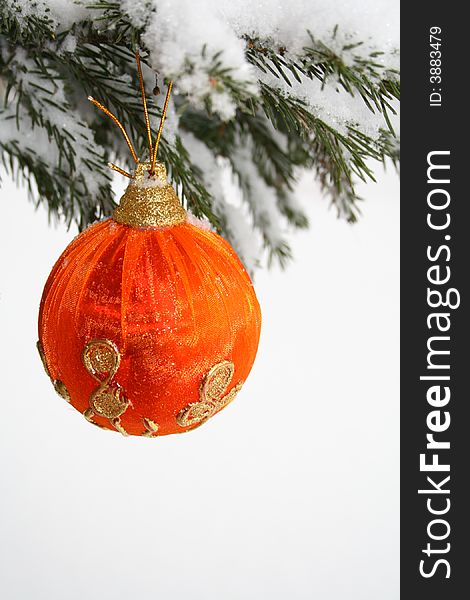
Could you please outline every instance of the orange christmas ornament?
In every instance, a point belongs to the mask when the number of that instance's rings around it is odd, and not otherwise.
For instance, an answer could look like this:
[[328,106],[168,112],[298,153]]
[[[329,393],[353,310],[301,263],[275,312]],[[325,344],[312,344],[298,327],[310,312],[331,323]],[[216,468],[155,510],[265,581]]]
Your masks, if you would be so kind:
[[150,160],[144,163],[139,162],[127,133],[114,115],[96,101],[90,100],[113,119],[121,129],[137,164],[134,175],[113,165],[109,166],[132,179],[112,217],[89,227],[74,239],[55,264],[45,286],[40,306],[38,348],[46,370],[57,392],[90,422],[102,428],[116,430],[123,434],[151,437],[183,432],[199,426],[231,402],[240,390],[251,369],[257,352],[261,321],[260,309],[250,278],[231,246],[217,234],[191,224],[173,188],[167,181],[165,167],[155,160],[171,89],[170,82],[156,142],[152,142],[138,54],[137,61],[147,128]]

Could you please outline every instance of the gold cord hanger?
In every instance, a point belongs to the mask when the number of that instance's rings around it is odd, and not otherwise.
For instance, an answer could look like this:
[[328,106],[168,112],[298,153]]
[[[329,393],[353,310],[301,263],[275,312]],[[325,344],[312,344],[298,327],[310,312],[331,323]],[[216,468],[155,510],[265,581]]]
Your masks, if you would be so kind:
[[149,117],[147,107],[146,95],[145,90],[142,72],[141,66],[140,55],[138,50],[135,55],[140,86],[146,127],[147,133],[148,142],[149,150],[149,154],[150,160],[153,156],[152,143],[152,136]]
[[133,179],[133,176],[128,172],[114,164],[109,162],[108,165],[108,167],[117,172],[128,178]]
[[159,127],[156,139],[152,157],[151,163],[150,174],[153,176],[156,162],[156,158],[159,145],[164,123],[166,116],[168,105],[173,84],[170,79],[169,83],[166,96]]
[[[147,134],[150,163],[149,175],[153,176],[155,172],[156,158],[168,107],[171,92],[173,83],[170,81],[168,87],[159,127],[156,138],[155,145],[153,145],[146,97],[141,65],[140,55],[138,50],[135,55],[138,75],[141,93]],[[98,101],[91,96],[88,96],[88,100],[109,117],[118,126],[122,133],[136,164],[140,162],[129,136],[124,127],[117,117],[108,109]],[[125,176],[132,179],[132,175],[123,169],[112,163],[107,164],[112,170],[116,171]]]
[[112,113],[104,106],[99,102],[91,96],[88,96],[88,100],[92,103],[109,117],[113,120],[113,121],[120,129],[130,150],[134,160],[136,164],[140,162],[137,156],[131,141],[124,127],[116,116]]

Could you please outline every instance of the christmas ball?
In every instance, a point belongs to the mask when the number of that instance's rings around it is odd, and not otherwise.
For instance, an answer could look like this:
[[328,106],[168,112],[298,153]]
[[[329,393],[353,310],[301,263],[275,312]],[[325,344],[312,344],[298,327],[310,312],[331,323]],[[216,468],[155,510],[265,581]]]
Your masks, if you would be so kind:
[[46,370],[57,392],[90,422],[102,428],[116,430],[123,434],[151,437],[183,432],[199,426],[230,403],[238,393],[251,370],[257,350],[261,323],[260,308],[249,276],[231,246],[215,232],[191,224],[172,187],[167,181],[164,167],[159,163],[151,176],[149,163],[140,163],[112,218],[92,225],[75,238],[55,264],[45,286],[40,306],[38,347]]

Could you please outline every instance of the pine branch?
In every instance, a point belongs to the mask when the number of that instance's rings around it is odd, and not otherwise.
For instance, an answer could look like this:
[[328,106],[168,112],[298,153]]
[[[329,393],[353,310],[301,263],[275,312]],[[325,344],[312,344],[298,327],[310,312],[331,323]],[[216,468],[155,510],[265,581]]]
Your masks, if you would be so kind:
[[[284,80],[288,86],[292,86],[292,80],[302,83],[302,76],[316,78],[324,84],[331,77],[340,84],[345,91],[350,94],[358,93],[371,111],[377,111],[383,114],[389,129],[393,134],[393,128],[390,121],[389,114],[397,114],[390,102],[400,99],[400,87],[397,79],[399,74],[394,70],[387,71],[384,76],[382,65],[377,62],[380,53],[372,53],[368,59],[354,57],[354,67],[347,65],[340,55],[309,33],[312,45],[304,48],[304,54],[294,60],[287,57],[285,48],[274,49],[270,46],[261,44],[259,40],[247,38],[247,57],[253,65],[265,73],[269,72],[276,77]],[[343,50],[353,50],[352,46],[344,46]]]
[[109,215],[114,207],[109,185],[100,185],[96,194],[90,194],[86,177],[82,173],[71,174],[69,170],[60,166],[51,169],[50,165],[41,159],[39,155],[26,146],[15,141],[4,143],[0,141],[0,161],[6,173],[18,183],[26,185],[29,197],[37,207],[41,200],[46,199],[48,205],[49,215],[64,221],[70,226],[72,222],[76,222],[81,229],[105,215]]
[[[90,109],[84,99],[91,94],[111,109],[126,126],[140,156],[146,156],[146,137],[133,54],[137,48],[161,85],[166,77],[175,79],[174,104],[178,121],[162,140],[159,156],[187,206],[196,216],[206,217],[219,232],[228,236],[243,256],[243,228],[254,228],[270,256],[284,264],[291,254],[283,233],[287,223],[296,228],[307,227],[307,218],[292,196],[299,175],[304,170],[315,170],[320,185],[342,217],[353,223],[358,217],[360,200],[355,193],[355,180],[374,180],[371,160],[399,162],[399,147],[392,121],[400,95],[398,74],[379,51],[364,52],[360,42],[340,45],[338,28],[327,42],[310,33],[308,45],[294,55],[289,48],[276,46],[271,40],[244,35],[246,60],[251,64],[257,80],[241,76],[226,63],[226,53],[201,46],[200,56],[188,55],[178,71],[159,73],[143,40],[149,41],[147,28],[155,16],[156,0],[147,0],[141,22],[136,25],[123,10],[120,2],[101,0],[82,2],[90,17],[58,29],[57,18],[42,0],[35,0],[35,10],[21,11],[22,3],[16,0],[0,0],[0,89],[4,88],[4,108],[0,113],[2,125],[0,144],[4,166],[16,178],[24,178],[30,184],[30,194],[37,201],[46,200],[52,213],[82,226],[110,212],[114,205],[110,189],[110,176],[104,165],[110,160],[131,169],[131,160],[112,123]],[[373,129],[352,117],[339,125],[302,91],[315,83],[320,98],[324,90],[337,91],[337,103],[357,102],[367,109],[376,124]],[[236,179],[249,218],[226,203],[225,192],[211,180],[222,164],[228,165]],[[210,160],[210,168],[201,159],[200,152],[185,147],[186,134],[192,134]],[[196,94],[185,82],[191,82],[195,72],[209,83]],[[148,99],[152,122],[157,123],[161,112],[153,98]],[[38,151],[38,139],[51,146],[47,156]],[[60,127],[61,115],[72,127]]]
[[169,144],[164,140],[161,143],[161,159],[165,164],[169,172],[171,179],[180,190],[183,198],[186,202],[188,208],[199,218],[206,217],[218,231],[222,231],[221,223],[219,219],[212,209],[212,198],[202,182],[201,175],[197,168],[192,164],[188,153],[179,137],[177,137],[174,147]]
[[0,111],[0,118],[4,121],[3,130],[20,130],[20,122],[26,131],[37,132],[49,141],[53,161],[47,161],[39,151],[40,145],[28,146],[28,137],[14,136],[1,141],[3,162],[10,172],[18,178],[18,170],[13,167],[11,157],[15,158],[22,171],[34,179],[39,193],[47,200],[50,212],[65,219],[69,225],[74,220],[82,227],[110,211],[113,205],[110,190],[110,178],[98,146],[94,149],[93,138],[86,124],[76,117],[64,127],[73,109],[63,94],[61,77],[51,64],[40,55],[28,60],[27,65],[18,65],[12,58],[2,65],[2,74],[6,79],[5,108]]

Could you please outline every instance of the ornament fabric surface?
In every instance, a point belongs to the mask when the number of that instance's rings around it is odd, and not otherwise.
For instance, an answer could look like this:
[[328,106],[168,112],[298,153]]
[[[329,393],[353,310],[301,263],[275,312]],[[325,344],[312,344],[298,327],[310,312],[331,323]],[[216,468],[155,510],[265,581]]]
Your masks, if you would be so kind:
[[174,189],[168,182],[164,165],[155,161],[172,86],[170,80],[155,145],[152,140],[139,54],[136,59],[147,131],[150,161],[140,163],[127,132],[114,114],[93,98],[88,99],[118,125],[137,165],[133,175],[110,163],[112,168],[131,180],[112,218],[91,226],[75,238],[55,264],[44,289],[39,314],[39,350],[45,369],[58,393],[95,425],[130,435],[152,437],[182,432],[197,427],[230,403],[240,390],[253,365],[258,346],[261,322],[260,308],[249,276],[231,246],[217,234],[190,224]]
[[261,321],[260,310],[250,278],[230,245],[214,232],[203,230],[187,222],[173,227],[134,227],[110,219],[90,226],[72,242],[56,263],[45,286],[39,315],[39,337],[48,372],[55,385],[66,391],[69,402],[89,420],[97,425],[134,435],[165,435],[194,428],[228,404],[239,390],[250,372],[257,350]]

